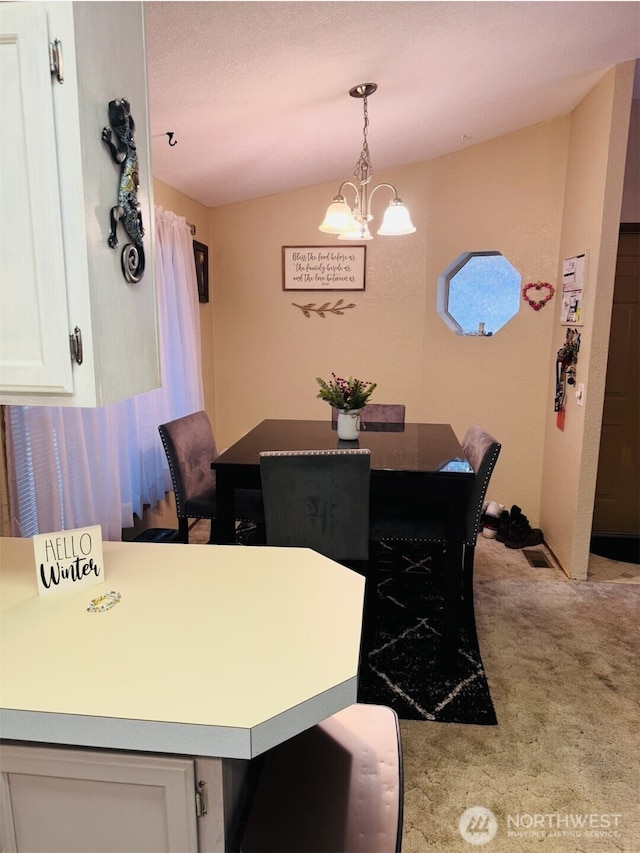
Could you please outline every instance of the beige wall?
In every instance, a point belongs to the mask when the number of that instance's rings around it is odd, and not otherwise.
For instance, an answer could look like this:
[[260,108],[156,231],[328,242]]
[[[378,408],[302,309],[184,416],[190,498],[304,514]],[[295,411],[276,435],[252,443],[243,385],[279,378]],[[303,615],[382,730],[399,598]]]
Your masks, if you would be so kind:
[[[367,245],[367,291],[347,294],[281,291],[281,245],[329,245],[336,242],[316,229],[338,185],[333,183],[211,210],[214,289],[214,348],[216,383],[216,432],[222,445],[232,442],[264,418],[329,418],[328,406],[316,398],[316,375],[350,374],[378,382],[375,401],[407,403],[407,420],[451,423],[460,438],[471,423],[478,422],[503,441],[503,450],[490,487],[490,497],[505,504],[518,503],[534,523],[538,521],[545,417],[550,406],[547,372],[556,302],[536,313],[523,302],[516,318],[495,336],[487,338],[458,337],[449,330],[436,313],[437,275],[463,251],[498,249],[522,272],[523,281],[556,281],[569,127],[569,118],[562,118],[432,161],[377,174],[375,180],[393,182],[410,209],[418,233],[400,238],[377,237]],[[315,302],[341,296],[357,305],[342,316],[306,317],[292,303]],[[374,208],[377,223],[383,209]]]
[[[586,384],[586,404],[578,408],[574,395],[569,392],[564,431],[557,430],[554,415],[547,415],[543,473],[541,492],[544,497],[541,520],[547,542],[572,578],[586,579],[598,460],[612,301],[625,166],[634,63],[629,61],[611,70],[572,113],[564,212],[562,228],[560,259],[588,251],[587,281],[584,299],[584,325],[580,328],[581,340],[576,380]],[[555,323],[552,348],[557,351],[565,340],[566,328]]]
[[[337,294],[356,304],[342,316],[305,318],[291,303],[318,302],[322,294],[281,291],[281,245],[331,245],[316,228],[338,182],[210,210],[155,179],[155,203],[182,215],[197,228],[196,238],[210,247],[210,302],[200,307],[205,405],[212,419],[219,445],[223,448],[265,417],[329,418],[328,406],[316,399],[315,376],[346,372],[379,382],[377,402],[406,402],[408,419],[450,422],[460,437],[471,422],[478,421],[503,442],[489,497],[507,505],[518,503],[534,525],[540,523],[561,564],[572,577],[585,577],[596,476],[617,239],[620,215],[633,63],[625,63],[610,72],[570,115],[434,160],[375,175],[375,181],[394,181],[411,211],[418,233],[400,238],[375,238],[368,246],[366,292]],[[493,338],[457,338],[435,314],[437,275],[462,251],[498,249],[522,272],[523,283],[540,280],[559,284],[560,258],[589,250],[586,308],[577,378],[587,385],[586,406],[580,410],[570,398],[564,433],[556,430],[553,403],[554,357],[566,334],[558,321],[558,298],[537,313],[521,302],[519,315]],[[639,221],[638,168],[638,103],[634,101],[623,221]],[[6,491],[0,488],[3,533],[7,522]],[[159,514],[171,519],[153,522],[173,526],[173,509],[169,504]],[[376,226],[383,210],[375,206]],[[4,453],[0,478],[5,479]]]
[[[211,304],[201,307],[206,404],[220,446],[227,446],[264,418],[329,418],[328,406],[316,398],[315,376],[335,372],[377,381],[376,402],[406,402],[408,420],[450,422],[460,438],[470,423],[477,421],[503,441],[503,449],[490,486],[489,499],[521,506],[533,525],[540,524],[567,573],[579,578],[588,550],[603,393],[596,376],[604,376],[621,190],[619,151],[626,150],[625,110],[629,117],[625,66],[609,73],[574,113],[434,160],[376,174],[374,182],[393,181],[411,211],[418,233],[400,238],[375,237],[367,248],[367,281],[365,293],[282,292],[281,251],[282,245],[331,245],[334,241],[316,229],[338,182],[209,210],[208,242],[210,250]],[[490,249],[501,251],[521,273],[523,284],[540,280],[559,286],[560,259],[587,248],[590,252],[587,315],[578,379],[588,382],[587,405],[577,413],[570,400],[565,432],[556,434],[553,409],[555,356],[566,331],[559,323],[559,297],[536,313],[522,301],[517,317],[492,338],[458,338],[435,313],[438,274],[463,251]],[[193,201],[155,181],[155,201],[198,224]],[[334,298],[356,303],[341,316],[306,318],[294,305]],[[374,227],[380,220],[384,201],[376,197]]]
[[621,219],[622,223],[640,223],[640,100],[634,98],[632,102],[626,160]]

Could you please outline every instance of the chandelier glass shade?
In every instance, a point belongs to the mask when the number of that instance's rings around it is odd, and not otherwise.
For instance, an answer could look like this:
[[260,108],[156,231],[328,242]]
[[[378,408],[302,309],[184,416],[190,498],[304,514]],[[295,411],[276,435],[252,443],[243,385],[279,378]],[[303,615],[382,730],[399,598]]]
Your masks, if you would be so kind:
[[[354,170],[353,180],[344,180],[327,210],[323,221],[319,228],[321,232],[338,235],[338,239],[352,241],[372,240],[372,235],[369,230],[369,223],[373,218],[371,211],[371,202],[375,193],[383,187],[391,191],[392,196],[377,234],[385,236],[396,236],[413,233],[417,230],[412,224],[409,212],[392,184],[382,183],[370,188],[373,172],[369,153],[367,136],[369,123],[368,114],[368,96],[377,90],[376,83],[365,83],[352,88],[349,93],[353,97],[361,98],[363,102],[364,121],[362,150]],[[350,207],[343,192],[347,186],[355,193],[354,207]]]

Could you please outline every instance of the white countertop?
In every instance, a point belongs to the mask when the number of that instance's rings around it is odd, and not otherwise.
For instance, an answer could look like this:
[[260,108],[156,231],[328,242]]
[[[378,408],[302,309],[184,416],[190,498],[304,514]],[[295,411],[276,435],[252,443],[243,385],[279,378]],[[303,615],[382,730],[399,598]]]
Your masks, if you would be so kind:
[[[103,542],[105,583],[38,597],[32,540],[5,537],[0,540],[0,736],[5,739],[248,759],[355,702],[365,578],[308,549],[230,546]],[[107,612],[87,612],[90,600],[111,589],[121,593],[121,601]]]

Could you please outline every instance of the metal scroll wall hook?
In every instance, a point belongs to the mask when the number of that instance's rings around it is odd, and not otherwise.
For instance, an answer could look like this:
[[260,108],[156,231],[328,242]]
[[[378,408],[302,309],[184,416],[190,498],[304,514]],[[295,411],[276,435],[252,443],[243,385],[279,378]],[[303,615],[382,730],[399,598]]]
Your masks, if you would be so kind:
[[178,141],[173,139],[174,135],[174,132],[166,132],[168,133],[164,134],[168,136],[168,143],[170,147],[174,147],[177,143],[177,142]]

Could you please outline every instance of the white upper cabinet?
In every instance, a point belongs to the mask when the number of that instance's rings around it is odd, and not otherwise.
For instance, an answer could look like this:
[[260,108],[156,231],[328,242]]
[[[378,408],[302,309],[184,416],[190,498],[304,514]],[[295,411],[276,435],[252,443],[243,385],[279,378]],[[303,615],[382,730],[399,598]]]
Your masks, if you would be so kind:
[[[143,9],[141,3],[57,2],[0,3],[0,345],[0,404],[97,406],[149,391],[160,386],[154,265],[154,229],[147,107],[147,89]],[[119,145],[115,115],[109,117],[109,102],[128,102],[134,126],[128,145]],[[110,127],[112,142],[123,151],[123,163],[115,162],[103,136],[104,127]],[[111,210],[120,206],[124,209],[114,229],[119,244],[114,248],[108,243],[112,227]],[[135,271],[144,255],[144,273]]]

